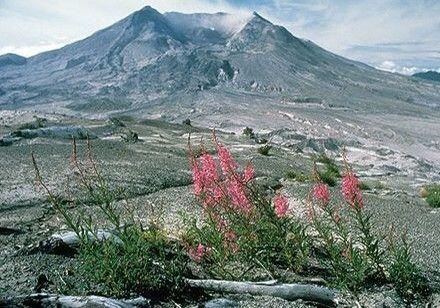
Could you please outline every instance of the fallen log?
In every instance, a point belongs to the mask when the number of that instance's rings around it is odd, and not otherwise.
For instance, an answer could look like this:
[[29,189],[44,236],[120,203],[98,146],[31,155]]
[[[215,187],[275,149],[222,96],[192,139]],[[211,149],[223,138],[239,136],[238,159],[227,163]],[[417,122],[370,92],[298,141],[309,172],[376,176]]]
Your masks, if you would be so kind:
[[330,306],[334,306],[338,304],[338,292],[326,287],[308,284],[273,284],[272,280],[269,284],[259,283],[217,280],[205,279],[207,280],[185,279],[187,284],[192,287],[210,291],[232,293],[278,297],[289,301],[301,299],[305,301],[309,301]]
[[[31,254],[40,253],[61,255],[68,256],[73,256],[77,253],[80,246],[81,240],[75,232],[71,231],[66,232],[53,234],[52,236],[45,240],[41,241],[36,245],[31,245],[23,249],[19,254]],[[112,231],[99,229],[94,233],[88,232],[87,236],[89,240],[93,242],[98,241],[113,240],[115,243],[122,244],[121,239]]]
[[80,308],[84,307],[121,308],[144,307],[150,307],[149,300],[142,297],[130,300],[119,300],[98,296],[64,296],[52,294],[38,293],[37,294],[33,294],[0,299],[0,307],[64,307],[62,308],[73,307]]

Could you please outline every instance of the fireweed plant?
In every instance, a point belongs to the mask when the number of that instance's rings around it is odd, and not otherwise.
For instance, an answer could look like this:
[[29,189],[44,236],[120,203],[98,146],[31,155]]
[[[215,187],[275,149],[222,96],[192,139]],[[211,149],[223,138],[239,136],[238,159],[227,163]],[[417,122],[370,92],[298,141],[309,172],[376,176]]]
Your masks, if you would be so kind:
[[[88,198],[71,196],[68,201],[58,197],[44,182],[33,154],[32,158],[38,184],[44,189],[55,211],[63,217],[68,227],[76,233],[81,242],[74,271],[83,281],[80,286],[70,285],[66,292],[89,292],[93,290],[102,294],[121,297],[137,294],[153,297],[166,298],[183,294],[185,286],[183,277],[194,274],[194,265],[202,271],[195,275],[213,278],[244,280],[266,277],[288,280],[288,273],[307,274],[316,273],[316,264],[322,264],[317,273],[323,274],[330,285],[343,289],[357,291],[366,285],[391,282],[402,297],[412,300],[429,293],[428,283],[412,260],[409,244],[405,237],[399,240],[392,239],[387,247],[384,243],[384,239],[374,234],[371,216],[364,211],[365,203],[356,175],[346,161],[341,176],[340,192],[343,202],[336,202],[328,186],[321,178],[316,166],[312,175],[313,183],[307,198],[308,214],[306,219],[295,216],[288,198],[279,191],[268,193],[261,190],[256,183],[254,166],[251,161],[241,167],[225,146],[213,134],[214,151],[208,151],[203,144],[198,149],[191,149],[190,139],[188,145],[194,195],[200,205],[200,219],[185,217],[186,228],[180,239],[169,238],[165,230],[156,225],[153,220],[145,225],[138,221],[130,208],[119,205],[116,201],[124,199],[124,192],[111,186],[100,173],[91,153],[91,147],[88,141],[85,161],[80,161],[75,140],[72,146],[71,164],[81,188]],[[91,205],[96,206],[104,220],[99,222],[93,220],[86,209]],[[113,236],[106,239],[99,239],[98,232],[103,224],[111,227]]]
[[[313,175],[313,183],[308,198],[308,212],[307,219],[300,219],[292,215],[288,198],[278,191],[271,196],[263,194],[254,183],[255,172],[251,161],[241,168],[229,151],[214,135],[213,142],[216,150],[214,154],[208,153],[203,144],[194,152],[189,141],[189,155],[193,184],[193,192],[200,205],[201,222],[194,219],[190,222],[184,239],[189,256],[214,278],[247,279],[246,275],[253,269],[263,270],[272,278],[290,270],[299,273],[310,265],[311,261],[317,259],[328,274],[327,278],[332,286],[357,291],[366,285],[398,282],[401,278],[407,281],[421,281],[419,271],[415,270],[409,274],[407,269],[415,266],[408,251],[406,240],[403,248],[388,250],[384,249],[384,238],[373,233],[373,225],[370,214],[364,211],[364,199],[357,176],[344,158],[344,170],[341,174],[340,192],[343,202],[335,202],[328,185],[321,178],[315,165]],[[400,283],[399,288],[408,288],[410,284]],[[396,259],[396,251],[401,253]],[[407,294],[403,291],[399,294]]]
[[[179,297],[184,290],[183,277],[186,272],[188,258],[183,252],[182,245],[178,242],[167,237],[166,232],[152,220],[143,224],[134,217],[133,209],[129,207],[123,189],[115,189],[101,174],[93,157],[90,143],[87,139],[86,154],[83,159],[77,152],[77,144],[73,139],[70,166],[75,176],[75,180],[68,189],[69,198],[61,198],[51,191],[44,182],[34,154],[32,152],[32,160],[36,175],[36,182],[46,192],[48,199],[56,213],[61,215],[69,229],[75,232],[80,243],[73,270],[73,277],[68,276],[61,291],[74,294],[91,292],[119,297],[126,297],[136,294],[142,295],[154,299],[166,299],[170,297]],[[103,238],[99,236],[99,231],[104,229],[110,235]],[[103,217],[98,220],[91,216],[91,210],[98,216]],[[70,190],[76,192],[71,195]],[[116,202],[122,200],[126,202]]]
[[195,262],[203,263],[209,274],[217,278],[241,279],[254,269],[260,269],[272,276],[275,268],[282,266],[298,270],[304,265],[308,255],[310,245],[305,226],[298,220],[288,216],[288,198],[278,193],[271,200],[261,193],[252,183],[255,176],[254,167],[250,161],[241,169],[228,149],[217,140],[214,135],[215,155],[210,154],[203,146],[197,151],[198,155],[194,155],[194,151],[189,147],[193,184],[193,192],[200,204],[202,222],[198,224],[196,219],[191,220],[185,237],[188,247],[189,254]]

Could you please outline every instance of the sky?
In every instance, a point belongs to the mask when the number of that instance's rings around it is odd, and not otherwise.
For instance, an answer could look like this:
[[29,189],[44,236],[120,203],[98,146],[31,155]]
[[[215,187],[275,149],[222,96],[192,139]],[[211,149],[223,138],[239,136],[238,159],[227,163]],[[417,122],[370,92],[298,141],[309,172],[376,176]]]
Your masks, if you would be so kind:
[[0,54],[12,52],[25,56],[30,56],[43,51],[54,49],[83,38],[121,19],[146,5],[150,5],[161,12],[176,11],[188,13],[195,12],[216,12],[221,11],[237,14],[245,14],[254,11],[276,24],[284,26],[295,36],[311,40],[322,47],[340,55],[369,64],[377,68],[409,75],[420,71],[433,70],[440,71],[440,0],[254,0],[154,0],[150,1],[138,0],[0,0]]

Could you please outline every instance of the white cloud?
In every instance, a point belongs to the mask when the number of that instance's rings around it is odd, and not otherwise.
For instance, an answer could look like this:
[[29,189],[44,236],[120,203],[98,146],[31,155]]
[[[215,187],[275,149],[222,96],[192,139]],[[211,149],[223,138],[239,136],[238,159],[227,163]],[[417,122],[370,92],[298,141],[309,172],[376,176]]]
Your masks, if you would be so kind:
[[378,69],[394,73],[397,73],[405,75],[412,75],[419,72],[434,71],[440,72],[440,67],[436,69],[437,68],[424,68],[413,66],[409,66],[411,67],[397,65],[395,62],[388,60],[384,61],[379,65],[375,67]]

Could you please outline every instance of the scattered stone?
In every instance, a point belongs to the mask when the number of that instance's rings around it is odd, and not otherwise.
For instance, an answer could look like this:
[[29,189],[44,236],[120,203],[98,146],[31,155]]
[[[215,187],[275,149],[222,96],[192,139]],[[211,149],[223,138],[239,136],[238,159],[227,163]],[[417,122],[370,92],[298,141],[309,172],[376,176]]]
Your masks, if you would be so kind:
[[221,308],[238,307],[238,303],[232,300],[231,300],[224,298],[219,298],[208,301],[204,305],[204,307],[207,308]]

